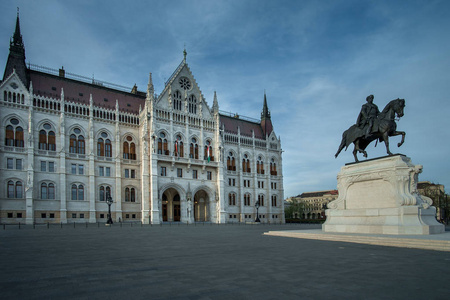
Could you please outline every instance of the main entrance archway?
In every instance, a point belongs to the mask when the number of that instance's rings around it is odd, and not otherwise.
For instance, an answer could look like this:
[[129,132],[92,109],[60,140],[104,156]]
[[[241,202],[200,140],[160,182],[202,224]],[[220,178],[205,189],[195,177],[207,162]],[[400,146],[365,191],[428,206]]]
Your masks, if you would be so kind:
[[199,190],[201,191],[197,191],[194,197],[194,218],[196,222],[210,221],[209,206],[209,199],[208,194],[203,190]]
[[181,220],[181,207],[180,196],[178,192],[178,191],[173,188],[170,188],[165,191],[164,192],[162,196],[162,218],[163,222],[172,221],[173,221],[177,222]]

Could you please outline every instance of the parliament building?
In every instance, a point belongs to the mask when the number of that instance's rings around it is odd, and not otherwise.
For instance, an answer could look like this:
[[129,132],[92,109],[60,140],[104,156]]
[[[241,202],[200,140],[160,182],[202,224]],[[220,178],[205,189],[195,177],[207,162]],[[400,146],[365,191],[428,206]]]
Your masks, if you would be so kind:
[[24,45],[17,15],[15,31],[10,42],[9,54],[0,86],[0,185],[0,223],[42,223],[105,222],[108,214],[107,198],[112,197],[111,214],[114,222],[139,222],[157,224],[164,222],[210,222],[217,223],[240,222],[253,222],[257,216],[257,203],[260,222],[273,223],[284,222],[282,159],[281,139],[275,135],[265,94],[261,100],[262,110],[260,119],[252,119],[220,111],[218,98],[215,93],[210,107],[186,62],[186,54],[176,70],[168,70],[169,78],[160,94],[155,94],[151,73],[146,92],[138,91],[136,86],[130,89],[66,72],[63,67],[58,70],[26,63]]

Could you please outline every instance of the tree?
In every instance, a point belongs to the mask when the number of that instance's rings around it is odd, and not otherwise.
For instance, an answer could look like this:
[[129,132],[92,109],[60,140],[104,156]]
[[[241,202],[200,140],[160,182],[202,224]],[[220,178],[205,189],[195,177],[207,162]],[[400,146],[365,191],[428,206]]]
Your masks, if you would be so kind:
[[296,218],[301,218],[302,213],[303,213],[305,208],[305,204],[297,199],[295,198],[291,198],[288,205],[285,206],[285,214],[286,218],[293,218],[298,217]]
[[438,221],[445,221],[448,225],[449,217],[449,212],[450,206],[448,194],[445,193],[444,186],[440,184],[436,184],[428,182],[419,183],[419,192],[420,194],[429,198],[433,201],[433,206],[436,207],[436,217]]

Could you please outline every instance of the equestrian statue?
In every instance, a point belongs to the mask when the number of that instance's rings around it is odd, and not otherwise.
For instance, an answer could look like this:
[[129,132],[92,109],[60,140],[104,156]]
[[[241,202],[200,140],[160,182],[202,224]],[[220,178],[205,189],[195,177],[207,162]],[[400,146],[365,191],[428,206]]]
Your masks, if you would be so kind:
[[404,115],[405,99],[396,99],[389,102],[381,113],[376,105],[372,103],[375,96],[371,95],[366,98],[367,103],[362,106],[361,111],[358,117],[356,124],[353,125],[343,133],[341,143],[335,156],[336,158],[343,149],[347,150],[348,146],[352,143],[354,144],[353,154],[356,162],[358,162],[357,152],[363,153],[363,157],[367,157],[366,147],[373,141],[375,140],[386,143],[385,144],[388,155],[393,155],[389,149],[389,137],[392,136],[402,135],[402,139],[398,146],[399,147],[404,143],[406,133],[402,131],[396,131],[397,125],[395,121],[400,119]]

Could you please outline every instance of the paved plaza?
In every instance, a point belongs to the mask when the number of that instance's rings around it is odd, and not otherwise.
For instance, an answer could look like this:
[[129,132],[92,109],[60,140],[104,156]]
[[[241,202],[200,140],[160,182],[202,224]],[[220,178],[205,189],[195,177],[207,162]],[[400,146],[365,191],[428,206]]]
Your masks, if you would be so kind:
[[152,226],[136,224],[132,227],[128,224],[121,227],[116,223],[112,228],[94,224],[74,226],[70,225],[35,226],[0,228],[1,274],[0,299],[240,299],[444,299],[448,297],[450,277],[450,253],[446,252],[283,237],[262,235],[266,231],[310,229],[321,228],[316,225],[214,225],[209,224]]

